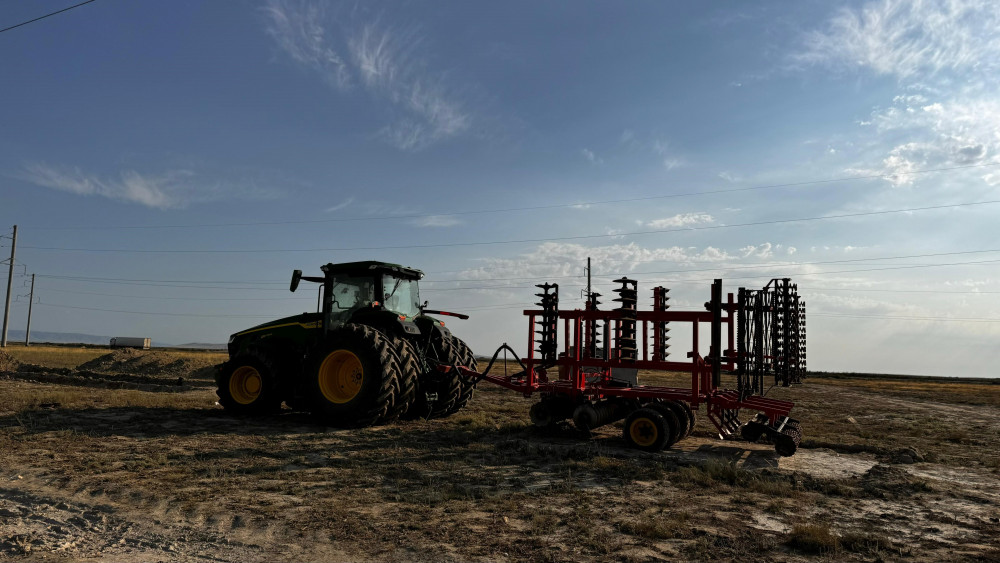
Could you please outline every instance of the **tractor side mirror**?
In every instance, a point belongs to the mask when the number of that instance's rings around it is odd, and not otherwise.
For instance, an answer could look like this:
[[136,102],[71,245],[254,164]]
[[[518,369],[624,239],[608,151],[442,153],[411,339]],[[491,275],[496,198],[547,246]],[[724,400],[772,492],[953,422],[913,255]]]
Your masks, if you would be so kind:
[[290,286],[290,291],[295,292],[300,282],[302,275],[302,271],[297,269],[293,271]]

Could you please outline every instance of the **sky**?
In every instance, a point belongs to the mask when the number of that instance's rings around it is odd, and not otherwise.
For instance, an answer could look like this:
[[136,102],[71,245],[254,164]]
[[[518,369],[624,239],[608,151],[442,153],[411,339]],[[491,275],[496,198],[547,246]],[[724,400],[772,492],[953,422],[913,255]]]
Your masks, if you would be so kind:
[[[447,322],[480,355],[507,341],[523,352],[535,283],[558,282],[562,308],[581,308],[586,258],[592,257],[595,289],[607,295],[621,274],[639,280],[640,308],[650,308],[653,285],[668,286],[674,310],[702,309],[712,278],[723,278],[726,290],[762,287],[772,277],[792,277],[808,307],[808,367],[813,370],[994,377],[1000,356],[1000,246],[996,219],[1000,210],[1000,4],[992,1],[738,2],[354,2],[273,0],[220,2],[100,0],[0,34],[0,232],[19,225],[11,329],[25,328],[29,277],[37,274],[31,330],[150,337],[157,343],[225,342],[231,333],[270,319],[316,309],[312,287],[287,292],[292,269],[316,275],[320,264],[370,259],[401,263],[426,271],[420,290],[432,308],[469,313],[470,320]],[[73,5],[71,0],[38,0],[0,5],[0,29]],[[674,331],[675,356],[689,349],[686,327]]]

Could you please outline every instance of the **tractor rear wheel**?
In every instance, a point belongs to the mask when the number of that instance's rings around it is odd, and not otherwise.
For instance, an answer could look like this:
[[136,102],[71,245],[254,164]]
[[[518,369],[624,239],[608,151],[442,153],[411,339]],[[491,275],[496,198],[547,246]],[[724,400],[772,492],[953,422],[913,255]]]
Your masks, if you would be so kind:
[[399,364],[390,342],[383,334],[368,326],[356,324],[347,324],[330,333],[326,343],[313,358],[312,368],[307,375],[307,386],[311,400],[311,412],[334,426],[355,427],[369,426],[386,420],[394,406],[399,390],[397,376]]
[[[466,343],[456,336],[451,335],[452,355],[455,359],[454,365],[459,365],[464,366],[474,371],[478,371],[478,367],[473,353]],[[477,382],[466,377],[456,372],[455,374],[459,381],[459,395],[445,416],[452,414],[465,407],[473,397]]]
[[405,416],[408,411],[412,408],[416,398],[419,375],[421,371],[419,357],[414,345],[404,337],[393,335],[387,335],[396,354],[399,368],[397,375],[399,390],[394,403],[388,414],[388,419],[393,419]]
[[[416,399],[405,418],[444,418],[465,407],[472,396],[475,384],[469,381],[455,370],[445,373],[438,371],[436,365],[463,365],[475,369],[476,363],[471,351],[460,339],[451,335],[437,333],[432,335],[429,341],[425,341],[427,358],[427,370],[420,378],[417,386]],[[436,398],[428,401],[428,394]]]
[[673,431],[659,411],[651,408],[639,408],[631,413],[626,419],[623,431],[623,437],[630,446],[642,450],[652,452],[660,451],[665,447]]
[[282,399],[275,371],[274,360],[263,349],[252,347],[223,364],[216,376],[218,403],[228,411],[238,414],[268,414],[279,411]]

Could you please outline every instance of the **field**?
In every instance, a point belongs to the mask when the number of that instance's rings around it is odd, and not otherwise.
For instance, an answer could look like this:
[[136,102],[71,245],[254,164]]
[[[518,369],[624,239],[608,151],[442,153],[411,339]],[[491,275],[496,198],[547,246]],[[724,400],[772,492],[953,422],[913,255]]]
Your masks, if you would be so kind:
[[[718,440],[702,415],[693,436],[660,455],[625,449],[618,426],[605,427],[587,441],[568,428],[544,434],[531,428],[527,415],[531,400],[482,383],[470,407],[445,420],[398,423],[362,430],[333,430],[293,412],[255,421],[228,416],[216,405],[211,366],[225,359],[220,353],[161,351],[141,353],[84,348],[36,346],[6,349],[14,359],[0,357],[0,559],[110,560],[539,561],[753,561],[1000,561],[1000,387],[996,381],[954,382],[868,376],[810,378],[805,385],[775,389],[770,396],[795,401],[805,438],[796,456],[778,459],[769,445]],[[683,382],[680,376],[640,374],[642,383]]]

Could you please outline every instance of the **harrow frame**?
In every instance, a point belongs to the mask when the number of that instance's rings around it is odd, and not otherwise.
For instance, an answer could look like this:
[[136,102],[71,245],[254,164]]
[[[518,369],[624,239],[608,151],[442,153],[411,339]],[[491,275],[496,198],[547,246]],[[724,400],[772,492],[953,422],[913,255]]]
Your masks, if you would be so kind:
[[[708,417],[722,438],[735,437],[742,428],[737,414],[744,409],[761,412],[753,422],[771,437],[773,430],[795,422],[788,418],[794,403],[765,397],[760,383],[762,374],[778,365],[785,366],[784,374],[775,380],[785,383],[801,380],[804,370],[804,340],[801,349],[802,361],[795,357],[795,378],[789,376],[788,362],[774,355],[781,349],[738,345],[737,326],[787,316],[772,303],[765,306],[760,298],[753,308],[746,305],[749,292],[741,287],[738,302],[730,292],[723,301],[722,279],[715,279],[704,311],[671,311],[666,305],[666,288],[654,288],[654,310],[640,312],[636,307],[636,281],[622,278],[618,310],[597,310],[596,294],[590,294],[586,309],[558,310],[558,285],[539,284],[542,309],[523,310],[529,324],[528,355],[520,362],[524,370],[507,376],[491,375],[489,366],[482,374],[461,366],[452,366],[465,375],[522,393],[527,398],[538,392],[544,397],[561,397],[574,404],[612,399],[631,401],[637,405],[653,402],[685,402],[695,412],[704,402]],[[639,385],[638,381],[624,382],[616,370],[690,371],[691,388]],[[692,349],[687,352],[687,361],[667,360],[667,332],[678,324],[689,324],[692,337]],[[706,325],[710,328],[709,354],[703,357],[699,352],[700,328]],[[738,390],[722,389],[722,371],[738,374]],[[774,280],[757,293],[768,295],[777,287],[795,291],[786,279]],[[562,349],[557,353],[557,330],[562,324]],[[503,349],[514,351],[505,344],[494,354],[490,367]],[[598,349],[595,343],[602,335],[606,348]],[[795,314],[799,314],[800,303],[794,294]],[[800,352],[795,333],[796,355]],[[746,366],[759,366],[754,371]]]

